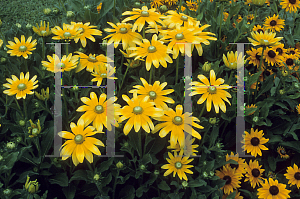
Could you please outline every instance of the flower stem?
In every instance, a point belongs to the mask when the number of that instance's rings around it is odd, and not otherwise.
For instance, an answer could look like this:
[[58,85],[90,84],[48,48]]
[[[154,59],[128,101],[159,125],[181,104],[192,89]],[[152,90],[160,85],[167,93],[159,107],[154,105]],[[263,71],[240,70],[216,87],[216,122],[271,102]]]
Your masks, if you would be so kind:
[[142,30],[143,38],[144,40],[145,38],[145,27],[144,25]]
[[125,73],[123,77],[122,82],[120,86],[119,91],[120,92],[124,82],[126,76],[129,68],[129,65],[126,69]]
[[17,106],[21,113],[22,117],[24,117],[23,114],[23,113],[16,98],[15,99]]
[[[262,56],[261,54],[260,60],[259,71],[261,71],[261,69],[263,60],[264,46],[262,50]],[[256,101],[257,93],[259,79],[258,77],[256,84],[255,93],[255,99]]]
[[176,74],[175,85],[178,81],[178,77],[179,63],[179,56],[180,58],[179,54],[176,60]]
[[59,1],[61,5],[67,14],[67,11],[61,0],[59,0]]
[[45,40],[43,36],[42,39],[42,60],[45,61]]
[[116,0],[114,0],[114,5],[113,12],[113,16],[116,17],[115,13],[116,5]]
[[182,0],[180,0],[178,11],[179,13],[183,12],[181,10],[182,3]]
[[118,168],[117,170],[117,174],[114,181],[113,190],[113,199],[115,199],[115,189],[117,184],[117,180],[119,175],[120,170]]
[[223,14],[222,11],[223,13],[223,4],[221,4],[220,12],[221,14],[219,15],[221,15],[220,19],[220,23],[219,26],[220,24],[219,33],[219,40],[221,40],[221,36],[222,24],[223,16],[222,18]]
[[255,9],[254,20],[253,18],[253,23],[255,26],[255,22],[257,13],[257,9]]
[[141,132],[141,128],[138,132],[139,146],[139,154],[141,160],[142,158],[142,145]]
[[27,118],[27,111],[26,102],[24,98],[23,100],[23,106],[25,117],[25,121]]
[[68,44],[66,46],[66,56],[68,56],[69,55]]
[[154,66],[152,67],[151,65],[150,71],[149,84],[151,84],[152,78],[152,74],[153,72],[152,71]]
[[228,83],[230,85],[231,80],[234,72],[234,70],[231,70],[231,71]]
[[203,107],[198,117],[200,120],[200,118],[202,115],[205,109],[205,105],[206,106],[204,102]]

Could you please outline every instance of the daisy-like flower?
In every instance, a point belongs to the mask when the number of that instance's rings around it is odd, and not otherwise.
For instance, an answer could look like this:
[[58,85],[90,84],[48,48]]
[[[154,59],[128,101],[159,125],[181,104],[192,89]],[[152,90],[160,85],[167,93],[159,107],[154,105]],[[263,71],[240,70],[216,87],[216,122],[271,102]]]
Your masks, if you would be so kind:
[[36,39],[31,42],[32,38],[32,36],[28,37],[27,41],[25,41],[25,36],[23,35],[21,35],[21,43],[20,40],[18,38],[14,37],[14,39],[15,43],[11,41],[9,41],[7,42],[11,45],[7,45],[5,46],[12,50],[10,50],[6,51],[12,56],[19,56],[17,57],[23,56],[26,60],[28,57],[28,55],[32,54],[31,50],[32,51],[36,49],[37,48],[33,48],[37,45],[37,43]]
[[76,51],[75,53],[79,54],[78,55],[74,55],[78,58],[76,59],[80,58],[79,63],[75,71],[77,73],[86,68],[87,71],[92,72],[96,69],[95,68],[99,66],[100,64],[105,63],[111,62],[113,61],[109,58],[101,54],[97,56],[95,54],[91,54],[87,55],[83,53]]
[[294,60],[295,59],[299,59],[300,57],[300,53],[298,49],[296,48],[291,48],[291,47],[287,49],[287,54],[295,56]]
[[226,91],[223,90],[231,88],[231,86],[225,84],[223,85],[220,85],[224,83],[224,79],[220,78],[219,77],[216,81],[216,78],[214,70],[210,70],[210,83],[209,80],[203,75],[198,75],[198,79],[204,83],[196,82],[192,82],[189,84],[193,87],[187,89],[190,90],[191,88],[192,92],[190,93],[190,97],[191,96],[199,94],[202,94],[201,98],[197,101],[198,104],[202,104],[205,100],[206,102],[207,111],[210,112],[211,110],[211,104],[213,103],[216,113],[219,113],[219,107],[225,114],[226,110],[226,107],[224,101],[223,103],[223,99],[231,105],[228,99],[226,98],[231,98],[231,94]]
[[262,188],[259,188],[258,191],[258,198],[266,199],[269,198],[274,198],[283,199],[290,198],[289,194],[291,191],[286,189],[286,185],[281,183],[278,183],[278,180],[275,180],[275,181],[271,178],[268,179],[270,180],[265,180],[265,182],[266,183],[262,184]]
[[[246,108],[246,110],[250,108],[253,108],[251,109],[256,108],[257,110],[257,106],[255,104],[251,104],[251,106],[247,105]],[[253,112],[252,112],[247,115],[253,115],[255,111],[254,109]]]
[[161,84],[160,83],[159,81],[155,81],[153,85],[149,85],[145,79],[141,78],[140,79],[142,82],[143,86],[139,85],[132,86],[137,89],[134,89],[129,91],[129,93],[134,93],[141,94],[137,97],[141,100],[145,98],[143,97],[149,96],[149,100],[150,102],[154,102],[156,107],[159,108],[161,108],[165,110],[169,108],[165,102],[174,104],[176,102],[171,98],[163,96],[171,93],[175,91],[172,89],[163,90],[167,85],[167,83],[165,82]]
[[134,33],[137,28],[139,33],[140,32],[144,26],[146,21],[149,25],[154,25],[156,28],[156,24],[157,22],[162,23],[161,19],[160,21],[160,17],[161,15],[159,13],[155,12],[155,8],[148,10],[147,6],[143,6],[141,11],[141,9],[139,9],[133,8],[133,11],[126,11],[121,15],[134,15],[126,18],[121,22],[124,23],[128,21],[137,19],[133,25],[133,28],[132,30]]
[[39,135],[41,131],[40,120],[38,120],[37,124],[34,124],[31,119],[29,121],[31,126],[29,127],[28,128],[28,133],[30,138],[35,137]]
[[152,0],[150,4],[151,6],[151,8],[158,8],[163,5],[164,0]]
[[294,55],[290,55],[286,54],[286,55],[282,57],[282,62],[279,63],[281,64],[279,65],[284,66],[285,63],[289,69],[289,70],[293,70],[293,69],[295,65],[295,60],[294,62],[295,57]]
[[112,128],[112,127],[116,122],[115,123],[114,111],[118,116],[118,109],[119,105],[113,103],[118,99],[115,97],[113,97],[107,100],[106,99],[106,94],[104,93],[101,94],[98,99],[97,95],[93,92],[90,93],[90,98],[84,97],[81,98],[81,100],[85,105],[80,106],[76,111],[79,112],[86,112],[78,119],[83,119],[84,123],[85,127],[86,126],[93,122],[93,126],[98,130],[96,131],[102,131],[103,129],[103,124],[110,132]]
[[140,42],[136,43],[141,47],[130,47],[129,50],[133,50],[136,51],[128,56],[133,57],[135,57],[135,60],[146,57],[146,68],[148,72],[151,68],[152,63],[156,68],[158,68],[160,64],[165,68],[167,68],[167,64],[166,61],[170,63],[174,63],[173,62],[171,58],[168,54],[168,53],[172,53],[172,51],[166,48],[168,47],[164,45],[162,41],[157,41],[157,36],[158,35],[154,34],[150,44],[149,40],[145,39],[141,40],[144,42]]
[[264,135],[263,130],[258,131],[258,129],[254,130],[252,127],[250,135],[247,131],[245,131],[245,135],[243,135],[244,139],[245,140],[241,142],[245,145],[243,147],[245,151],[246,151],[255,157],[258,155],[262,156],[262,154],[261,150],[268,150],[268,148],[263,145],[269,141],[269,139],[264,138],[263,135]]
[[276,16],[274,13],[273,17],[267,17],[264,24],[266,30],[271,30],[273,32],[277,31],[279,32],[283,29],[285,24],[284,21],[286,20],[282,19],[278,19],[279,15]]
[[263,58],[264,58],[267,63],[273,66],[275,64],[280,64],[282,61],[283,57],[279,55],[279,54],[275,49],[271,48],[268,48],[268,46],[264,52]]
[[42,65],[49,71],[54,72],[52,73],[60,72],[69,71],[77,67],[78,59],[76,56],[72,56],[72,54],[71,52],[68,56],[64,55],[61,59],[60,61],[59,57],[55,54],[53,54],[52,57],[48,55],[47,57],[49,61],[42,61]]
[[253,39],[248,37],[248,39],[252,44],[254,46],[276,46],[280,44],[279,41],[284,37],[276,37],[275,39],[276,33],[266,31],[263,33],[264,32],[257,33],[259,32],[251,32],[251,37],[252,35]]
[[37,82],[38,84],[38,80],[36,80],[37,76],[36,75],[31,79],[29,81],[29,72],[26,73],[25,78],[23,72],[21,72],[20,75],[20,79],[19,79],[14,75],[12,75],[12,79],[8,78],[5,79],[10,83],[6,83],[2,85],[5,87],[10,89],[6,90],[4,90],[3,93],[8,95],[11,96],[16,94],[16,98],[18,99],[22,98],[25,99],[27,94],[31,95],[35,93],[32,90],[37,88],[38,87]]
[[[255,66],[259,67],[260,63],[260,62],[262,51],[263,48],[261,47],[257,49],[253,48],[250,48],[252,49],[245,52],[250,56],[246,59],[249,60],[249,64],[253,64]],[[262,61],[262,68],[264,68],[264,64]]]
[[100,3],[99,4],[96,9],[97,9],[97,12],[100,13],[102,6],[102,2]]
[[198,3],[194,1],[190,0],[191,1],[186,1],[187,7],[190,9],[188,10],[195,11],[195,13],[198,9]]
[[278,55],[283,56],[285,56],[287,51],[288,50],[284,48],[284,44],[280,44],[272,48],[277,52],[278,52]]
[[300,8],[300,1],[298,0],[281,0],[280,5],[282,5],[282,9],[285,9],[286,12],[294,12],[296,13],[298,8]]
[[0,39],[0,48],[1,48],[3,44],[3,40]]
[[129,47],[135,47],[137,42],[141,41],[143,39],[141,35],[138,33],[132,31],[132,24],[122,23],[117,23],[117,25],[113,24],[114,23],[106,22],[110,25],[115,29],[111,29],[109,28],[103,29],[107,32],[116,32],[114,33],[109,35],[104,38],[105,39],[110,38],[107,43],[108,45],[114,42],[114,49],[115,47],[116,49],[120,42],[121,41],[123,49],[124,50],[128,48]]
[[71,22],[71,25],[74,25],[74,28],[81,33],[74,38],[75,43],[76,43],[80,40],[83,47],[86,47],[86,38],[90,39],[91,41],[95,42],[95,37],[94,39],[93,35],[97,35],[101,36],[102,34],[103,33],[99,30],[93,28],[97,28],[97,26],[90,26],[90,22],[84,24],[81,22],[77,23],[73,22]]
[[175,148],[170,146],[166,147],[169,149],[172,149],[173,152],[180,152],[182,149],[183,151],[184,156],[195,156],[197,155],[195,154],[199,152],[195,149],[200,145],[195,144],[193,145],[194,140],[195,142],[195,138],[192,138],[192,137],[189,133],[185,139],[185,143],[184,147],[180,147],[179,141],[178,143],[177,141]]
[[114,69],[111,65],[103,63],[100,63],[95,69],[95,71],[91,74],[95,77],[90,81],[94,82],[97,81],[97,86],[99,86],[101,85],[104,78],[111,79],[117,79],[117,78],[113,76],[113,75],[115,71],[115,66]]
[[46,27],[46,23],[45,21],[41,21],[40,23],[40,27],[37,22],[36,25],[38,27],[34,27],[34,25],[32,28],[34,32],[40,36],[45,37],[51,35],[49,34],[53,34],[52,33],[49,27],[49,22],[47,22],[47,26]]
[[175,147],[178,140],[180,147],[184,147],[185,145],[185,136],[184,131],[200,140],[201,139],[201,135],[196,131],[192,128],[195,127],[201,129],[205,128],[196,123],[201,121],[197,118],[192,116],[192,113],[187,112],[183,113],[183,109],[182,105],[177,105],[176,108],[176,113],[173,109],[169,108],[169,109],[164,111],[165,115],[155,119],[159,121],[164,121],[164,123],[157,124],[152,132],[153,133],[157,133],[160,129],[159,136],[163,138],[164,137],[171,131],[170,143],[172,148],[176,148]]
[[262,173],[266,170],[260,168],[263,166],[261,164],[260,166],[257,160],[254,160],[253,163],[251,159],[248,166],[247,164],[246,170],[247,169],[246,177],[245,182],[249,181],[253,189],[254,188],[260,185],[263,181]]
[[299,115],[300,115],[300,105],[299,103],[296,107],[296,109]]
[[221,188],[224,192],[225,194],[229,194],[231,193],[241,185],[239,185],[240,183],[241,175],[235,172],[235,169],[232,169],[230,166],[226,165],[228,166],[223,166],[223,168],[219,171],[217,170],[215,174],[217,176],[221,179],[226,181],[225,185]]
[[165,20],[162,22],[168,26],[168,28],[174,28],[176,26],[180,26],[185,24],[194,25],[196,24],[196,20],[193,18],[189,16],[182,13],[177,13],[176,11],[170,10],[166,13],[169,15],[160,17]]
[[289,158],[289,155],[287,154],[285,149],[281,146],[280,145],[277,149],[277,151],[281,158],[285,158],[285,159]]
[[256,31],[259,33],[262,33],[260,32],[264,33],[265,32],[265,28],[263,27],[260,26],[262,25],[258,25],[254,26],[252,30],[253,32]]
[[[156,27],[152,25],[148,25],[147,30],[146,29],[145,33],[157,33],[155,34],[159,33],[159,36],[163,36],[166,34],[162,33],[166,30],[172,30],[175,28],[168,28],[168,26],[163,23],[161,24],[163,25],[158,25],[157,23],[157,27]],[[156,28],[158,29],[155,29]]]
[[283,175],[290,181],[288,183],[292,185],[296,185],[299,190],[300,186],[300,170],[296,164],[295,163],[293,167],[288,167],[287,169],[287,173]]
[[49,87],[47,87],[46,91],[43,89],[41,89],[41,94],[39,94],[39,93],[35,91],[35,94],[38,99],[42,101],[48,100],[50,96],[49,95]]
[[178,1],[179,0],[164,0],[164,3],[169,7],[173,6],[171,5],[176,5]]
[[245,163],[245,159],[241,158],[240,159],[238,154],[234,155],[234,154],[232,151],[230,155],[227,154],[226,157],[226,161],[233,160],[234,160],[239,164],[229,164],[227,165],[234,169],[236,173],[241,175],[242,176],[245,172],[246,174],[246,170],[247,164]]
[[76,28],[74,24],[71,24],[73,25],[63,23],[63,28],[62,30],[59,26],[55,26],[55,27],[51,29],[52,33],[56,35],[57,36],[53,36],[52,39],[57,40],[70,40],[80,36],[78,35],[82,34],[81,31],[82,30],[78,30],[79,28],[77,25]]
[[223,17],[224,15],[223,21],[226,21],[229,15],[229,13],[227,12],[223,12]]
[[195,159],[189,159],[188,155],[183,157],[183,151],[180,151],[179,155],[177,155],[177,152],[174,152],[174,156],[169,152],[168,151],[169,158],[166,158],[169,164],[166,164],[161,167],[163,169],[167,169],[167,170],[164,174],[165,177],[173,172],[173,178],[177,174],[181,181],[182,179],[182,178],[187,181],[188,179],[185,173],[193,174],[193,172],[188,169],[193,167],[193,165],[187,165]]
[[60,155],[62,156],[62,160],[65,160],[71,156],[72,156],[72,160],[75,166],[79,165],[78,164],[83,162],[84,158],[85,158],[90,162],[88,163],[93,163],[93,153],[97,155],[101,155],[101,153],[96,145],[103,146],[104,148],[104,144],[99,140],[90,136],[94,135],[97,133],[104,133],[102,132],[94,131],[95,129],[94,127],[90,126],[84,129],[84,120],[80,119],[79,121],[78,119],[77,126],[75,123],[71,122],[70,127],[72,132],[64,131],[59,132],[58,135],[63,138],[68,139],[61,147],[61,150]]
[[121,122],[127,119],[129,119],[126,123],[123,130],[124,134],[127,135],[131,130],[134,125],[135,132],[139,131],[141,127],[148,133],[150,133],[150,129],[153,130],[154,126],[152,120],[148,117],[159,117],[163,116],[164,112],[163,109],[157,108],[154,107],[155,102],[149,102],[149,96],[145,97],[142,101],[138,99],[137,94],[134,94],[134,96],[131,100],[128,96],[122,94],[122,98],[127,102],[128,106],[127,105],[122,108],[120,112],[122,116],[120,117],[119,122]]
[[239,54],[239,56],[236,50],[235,54],[232,50],[229,54],[229,52],[227,52],[227,58],[223,53],[223,60],[226,66],[231,69],[236,69],[242,67],[243,61],[242,53]]

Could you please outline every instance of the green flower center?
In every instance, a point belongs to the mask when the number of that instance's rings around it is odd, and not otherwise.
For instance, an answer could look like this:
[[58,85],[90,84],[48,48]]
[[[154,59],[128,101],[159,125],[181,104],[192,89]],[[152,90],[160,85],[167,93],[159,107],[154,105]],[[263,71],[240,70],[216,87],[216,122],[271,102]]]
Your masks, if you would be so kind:
[[223,179],[224,180],[227,182],[225,184],[227,185],[231,183],[231,177],[229,176],[224,176]]
[[181,20],[186,21],[188,20],[188,17],[183,15],[182,17],[181,15]]
[[181,33],[179,33],[175,35],[175,39],[180,40],[182,40],[184,37],[185,36]]
[[142,17],[148,17],[149,16],[149,12],[147,11],[142,11],[141,14]]
[[269,50],[271,51],[268,51],[268,55],[270,58],[274,58],[276,55],[276,54],[273,50]]
[[182,167],[182,163],[180,162],[176,162],[175,165],[176,170],[177,169],[181,169]]
[[128,32],[127,28],[123,27],[119,29],[119,32],[123,34],[126,34]]
[[93,62],[97,62],[97,61],[96,57],[91,55],[91,56],[88,57],[88,61]]
[[211,94],[215,94],[217,90],[215,86],[209,86],[208,88],[208,92]]
[[99,105],[95,106],[95,112],[98,114],[100,114],[104,112],[103,106]]
[[296,0],[289,0],[290,5],[291,4],[295,4],[296,2]]
[[269,188],[269,192],[273,195],[277,195],[279,192],[279,190],[277,186],[274,185]]
[[260,39],[260,43],[263,45],[268,45],[269,43],[269,41],[268,40]]
[[283,150],[280,150],[280,152],[283,156],[284,155],[286,154],[285,150],[281,149]]
[[19,51],[23,52],[27,50],[27,47],[23,45],[19,47]]
[[26,84],[22,83],[18,85],[17,88],[22,91],[26,89]]
[[256,146],[258,146],[260,142],[259,138],[255,137],[254,136],[251,140],[251,145]]
[[64,68],[65,66],[65,64],[63,63],[59,63],[55,66],[58,68]]
[[156,47],[154,46],[149,46],[148,48],[148,52],[151,53],[157,52],[156,51]]
[[296,172],[294,175],[294,177],[296,180],[300,180],[300,172]]
[[43,30],[39,32],[43,35],[47,33],[47,31]]
[[176,125],[181,125],[183,122],[182,117],[178,116],[175,116],[173,119],[173,123]]
[[32,131],[33,136],[34,135],[38,134],[39,130],[37,128],[33,128]]
[[62,35],[67,38],[70,37],[71,37],[71,33],[70,32],[66,32]]
[[107,73],[101,73],[100,76],[102,78],[107,78]]
[[81,135],[79,134],[75,136],[74,140],[76,144],[80,144],[84,141],[84,137]]
[[258,177],[260,174],[260,173],[259,169],[253,169],[251,172],[254,177]]
[[152,91],[149,92],[150,99],[153,99],[151,100],[156,99],[156,92]]
[[137,106],[133,108],[133,113],[137,114],[141,114],[143,112],[143,108],[139,106]]
[[78,31],[82,33],[84,33],[85,32],[83,28],[79,27],[81,28],[78,28]]

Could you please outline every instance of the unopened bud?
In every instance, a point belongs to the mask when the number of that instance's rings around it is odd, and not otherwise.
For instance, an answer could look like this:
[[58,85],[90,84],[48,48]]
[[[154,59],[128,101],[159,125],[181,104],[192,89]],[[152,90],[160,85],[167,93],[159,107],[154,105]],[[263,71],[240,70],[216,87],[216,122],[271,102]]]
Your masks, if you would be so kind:
[[183,181],[182,184],[183,187],[187,187],[188,186],[188,182],[187,181]]
[[14,149],[15,147],[15,143],[13,142],[8,142],[6,146],[8,149]]
[[100,177],[99,174],[95,174],[94,176],[94,180],[97,181],[101,178]]
[[280,95],[282,95],[286,92],[282,89],[280,90],[279,91]]
[[55,8],[51,11],[55,14],[56,14],[60,11],[56,8]]
[[19,123],[20,126],[25,126],[25,122],[26,123],[24,120],[20,120]]
[[205,178],[209,177],[208,176],[207,172],[203,172],[203,177]]
[[16,23],[16,25],[19,29],[20,28],[22,27],[20,23]]
[[141,170],[145,170],[146,166],[145,168],[145,165],[141,165],[140,168]]
[[202,69],[203,69],[204,72],[209,72],[211,68],[211,63],[205,62]]
[[159,10],[163,13],[167,11],[168,11],[168,9],[166,5],[161,5],[163,6],[160,6]]
[[45,8],[43,11],[44,14],[47,15],[51,13],[51,9],[49,8]]
[[258,118],[259,120],[258,116],[254,116],[256,117],[253,117],[253,122],[258,122]]
[[216,121],[216,117],[212,118],[209,118],[209,123],[212,124],[216,124],[217,120]]
[[66,16],[69,17],[69,18],[74,16],[75,15],[73,11],[67,11],[67,12]]
[[3,194],[6,195],[10,195],[12,192],[12,190],[8,188],[8,189],[3,190]]
[[119,161],[116,165],[116,166],[118,169],[122,169],[124,165],[123,166],[122,162]]
[[214,176],[215,175],[213,171],[210,171],[210,176]]
[[27,23],[26,27],[27,29],[31,29],[32,27],[32,25],[28,23]]

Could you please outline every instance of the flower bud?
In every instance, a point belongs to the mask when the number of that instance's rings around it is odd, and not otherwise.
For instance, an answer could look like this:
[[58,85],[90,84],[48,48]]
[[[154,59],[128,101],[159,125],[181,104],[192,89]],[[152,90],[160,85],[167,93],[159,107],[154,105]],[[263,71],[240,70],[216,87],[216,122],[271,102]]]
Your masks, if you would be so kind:
[[84,53],[85,50],[84,49],[80,47],[78,50],[80,52]]
[[2,26],[2,22],[0,18],[0,28]]
[[3,194],[8,196],[9,195],[12,193],[12,190],[8,188],[8,189],[3,190]]
[[129,145],[128,142],[125,142],[123,146],[126,147],[130,146]]
[[90,7],[91,6],[87,5],[85,6],[84,7],[85,11],[86,10],[90,8]]
[[118,169],[122,169],[123,167],[123,166],[122,162],[119,161],[116,165],[116,166]]
[[141,165],[140,168],[141,170],[145,170],[146,169],[145,165]]
[[188,182],[187,181],[183,181],[182,184],[182,185],[184,188],[188,186]]
[[211,63],[205,62],[202,68],[204,72],[209,72],[211,68]]
[[159,175],[160,174],[159,170],[155,170],[154,173],[155,175]]
[[20,28],[22,27],[20,23],[16,23],[16,25],[19,29]]
[[206,165],[208,163],[205,161],[203,161],[203,165]]
[[37,179],[34,181],[30,181],[29,182],[30,178],[31,177],[27,176],[27,180],[25,184],[25,188],[28,192],[32,194],[37,192],[39,187],[37,180]]
[[286,92],[282,89],[280,90],[279,91],[280,95],[282,95]]
[[55,14],[57,14],[59,11],[59,9],[55,8],[51,11]]
[[16,142],[19,143],[22,141],[22,136],[21,138],[20,136],[16,138]]
[[4,159],[2,155],[0,155],[0,161],[2,161]]
[[282,70],[281,72],[284,77],[287,76],[289,75],[287,74],[289,74],[287,70]]
[[217,143],[216,146],[217,148],[221,148],[222,146],[222,144],[221,143]]
[[67,11],[67,12],[66,16],[69,17],[69,18],[74,16],[75,15],[73,11]]
[[210,176],[214,176],[215,175],[213,171],[211,171],[209,172]]
[[27,29],[31,29],[32,27],[33,26],[29,23],[27,23],[26,27]]
[[107,39],[104,39],[102,42],[102,47],[107,47]]
[[256,117],[253,117],[253,122],[258,122],[258,118],[259,120],[258,116],[254,116]]
[[20,126],[25,126],[26,122],[24,120],[20,120],[19,123]]
[[37,102],[35,102],[35,108],[39,108],[39,103]]
[[300,85],[299,87],[299,83],[295,82],[294,83],[294,87],[297,89],[299,89]]
[[5,63],[6,62],[6,58],[2,57],[0,60],[1,63]]
[[14,149],[16,145],[15,144],[14,142],[8,142],[6,146],[8,149]]
[[137,8],[141,6],[140,2],[136,2],[133,4],[135,5],[133,6]]
[[216,121],[216,117],[212,118],[209,118],[209,123],[213,125],[216,124],[217,120]]
[[73,92],[74,91],[78,91],[79,90],[78,85],[77,87],[76,85],[72,87]]
[[44,14],[47,15],[51,13],[51,9],[49,8],[45,8],[43,11]]
[[209,177],[208,176],[207,172],[203,172],[203,177],[205,178]]
[[35,168],[34,166],[33,171],[37,173],[38,172],[38,168],[36,166]]
[[100,175],[99,174],[95,174],[94,176],[94,180],[97,181],[100,179]]

